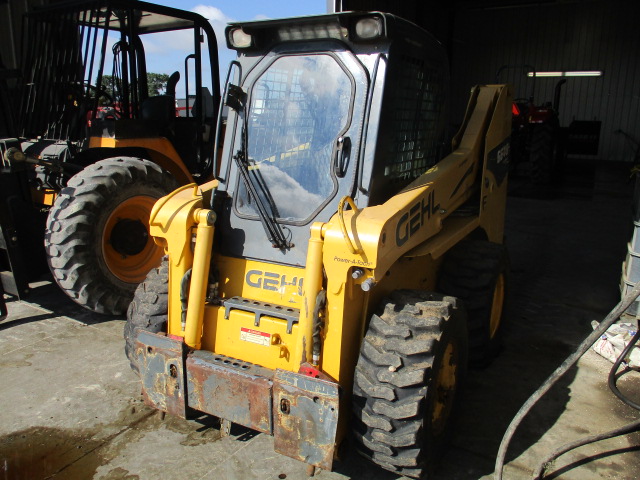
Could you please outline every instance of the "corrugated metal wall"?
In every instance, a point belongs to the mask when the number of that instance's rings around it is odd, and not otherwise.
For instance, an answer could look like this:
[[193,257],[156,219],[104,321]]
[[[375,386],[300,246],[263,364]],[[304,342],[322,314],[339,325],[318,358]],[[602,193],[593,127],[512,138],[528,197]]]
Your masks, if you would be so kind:
[[[471,2],[459,5],[455,21],[452,66],[453,90],[453,118],[461,118],[465,108],[469,87],[474,84],[495,82],[495,74],[502,65],[531,64],[539,71],[603,70],[603,77],[569,77],[563,88],[559,106],[561,126],[568,126],[572,120],[600,120],[602,124],[598,159],[632,161],[634,152],[633,145],[624,135],[616,132],[623,131],[640,142],[640,0],[603,0],[580,1],[576,0],[548,4],[542,3],[531,6],[518,6],[482,7],[483,2]],[[533,81],[522,74],[522,70],[508,70],[500,81],[514,84],[516,97],[527,97],[531,95]],[[535,83],[535,103],[553,101],[554,88],[559,78],[538,78]]]

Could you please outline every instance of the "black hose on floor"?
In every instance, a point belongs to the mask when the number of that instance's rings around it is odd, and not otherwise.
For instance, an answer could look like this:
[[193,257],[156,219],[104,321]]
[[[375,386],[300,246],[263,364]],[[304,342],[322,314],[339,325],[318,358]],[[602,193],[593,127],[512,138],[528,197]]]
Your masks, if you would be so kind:
[[539,465],[535,471],[532,478],[535,480],[541,480],[543,477],[543,471],[556,459],[565,453],[574,449],[588,444],[607,439],[612,438],[634,432],[640,430],[640,420],[638,420],[622,427],[603,433],[583,438],[583,439],[571,442],[557,449],[542,462]]
[[[640,338],[640,328],[638,330],[615,362],[609,374],[608,381],[608,386],[612,391],[622,402],[635,409],[640,411],[640,404],[633,401],[621,393],[617,386],[617,373],[620,366]],[[621,375],[625,373],[624,371]]]
[[[627,434],[640,430],[640,419],[619,428],[603,433],[587,437],[564,445],[556,450],[540,463],[532,478],[535,480],[541,480],[543,477],[543,473],[553,461],[565,453],[579,447],[602,440],[608,439]],[[624,360],[640,338],[640,330],[638,330],[625,348],[618,357],[609,373],[608,382],[609,387],[612,391],[621,401],[635,409],[640,410],[640,405],[636,403],[621,393],[617,386],[617,371]]]
[[508,427],[501,442],[496,460],[494,474],[495,480],[502,480],[504,463],[508,447],[518,427],[524,418],[538,401],[591,347],[606,331],[629,307],[640,295],[640,281],[634,287],[605,318],[600,324],[579,346],[574,353],[569,356],[547,379],[529,398],[520,409]]

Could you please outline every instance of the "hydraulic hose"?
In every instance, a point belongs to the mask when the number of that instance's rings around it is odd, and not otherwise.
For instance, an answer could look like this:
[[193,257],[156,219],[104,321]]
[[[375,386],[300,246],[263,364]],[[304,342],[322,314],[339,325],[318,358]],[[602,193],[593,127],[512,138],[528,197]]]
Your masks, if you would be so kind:
[[312,355],[312,365],[316,366],[319,364],[321,349],[321,336],[323,325],[321,314],[326,305],[326,290],[320,290],[316,298],[313,314]]
[[589,349],[598,339],[629,307],[640,295],[640,281],[634,287],[616,306],[605,318],[595,330],[581,343],[574,353],[569,356],[547,379],[529,398],[520,409],[508,427],[501,442],[496,460],[494,475],[495,480],[502,480],[502,476],[507,450],[514,434],[521,422],[537,402]]
[[181,329],[183,333],[186,329],[187,307],[188,303],[189,291],[191,280],[192,274],[192,270],[191,268],[186,271],[181,280],[180,287],[181,316]]

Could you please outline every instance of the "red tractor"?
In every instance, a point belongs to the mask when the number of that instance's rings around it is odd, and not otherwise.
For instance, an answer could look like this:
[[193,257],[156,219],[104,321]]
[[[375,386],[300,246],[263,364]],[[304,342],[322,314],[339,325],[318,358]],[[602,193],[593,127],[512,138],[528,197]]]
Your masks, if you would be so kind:
[[511,142],[512,164],[516,172],[524,172],[532,183],[538,185],[550,185],[554,180],[560,156],[560,132],[558,108],[562,84],[566,83],[566,79],[562,79],[556,84],[553,103],[547,102],[541,105],[535,105],[534,99],[536,72],[534,67],[527,65],[504,65],[498,70],[496,77],[499,83],[501,74],[508,69],[520,69],[531,76],[533,80],[532,94],[527,98],[515,98],[512,105],[512,131]]

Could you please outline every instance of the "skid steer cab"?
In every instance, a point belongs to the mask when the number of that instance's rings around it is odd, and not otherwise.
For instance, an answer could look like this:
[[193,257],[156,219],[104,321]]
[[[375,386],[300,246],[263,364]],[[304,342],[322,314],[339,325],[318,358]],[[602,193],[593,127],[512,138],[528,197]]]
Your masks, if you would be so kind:
[[448,67],[444,50],[431,35],[405,20],[383,13],[343,13],[313,17],[230,24],[226,31],[228,45],[239,53],[229,71],[223,99],[230,110],[218,177],[204,186],[188,185],[157,201],[152,212],[149,229],[168,256],[136,291],[125,330],[127,356],[142,382],[145,402],[160,410],[184,417],[197,410],[219,417],[226,430],[233,422],[274,436],[275,451],[323,469],[330,469],[346,434],[352,435],[359,451],[382,467],[418,478],[433,468],[445,441],[468,361],[486,363],[497,350],[502,322],[508,260],[502,243],[509,151],[511,93],[505,85],[473,87],[461,130],[453,140],[453,152],[444,135]]

